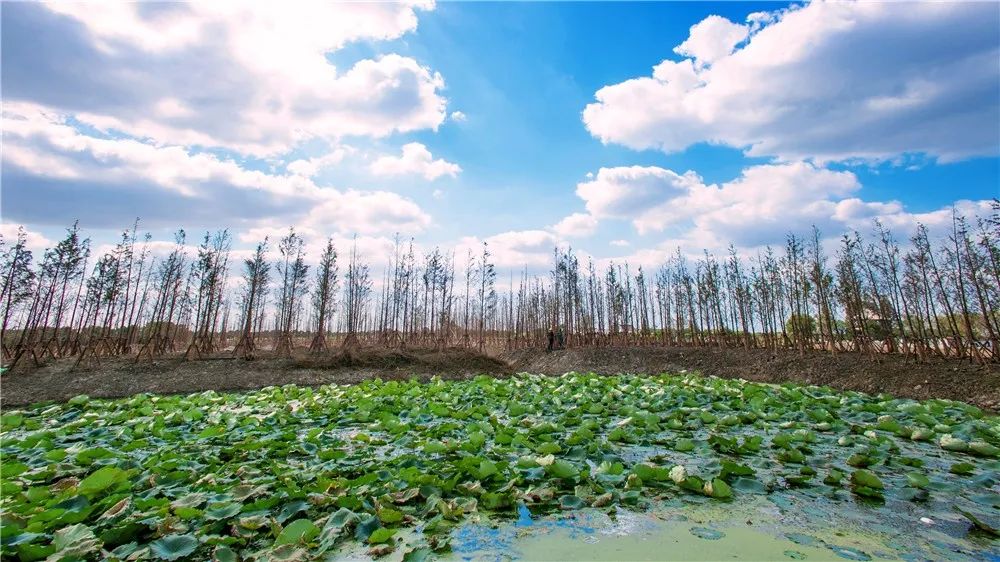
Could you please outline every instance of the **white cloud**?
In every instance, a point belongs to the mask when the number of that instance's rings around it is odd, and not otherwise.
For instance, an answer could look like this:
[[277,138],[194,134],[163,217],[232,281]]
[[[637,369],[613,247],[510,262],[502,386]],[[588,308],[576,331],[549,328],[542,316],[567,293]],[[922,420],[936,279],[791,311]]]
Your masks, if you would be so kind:
[[[179,247],[175,240],[153,240],[145,241],[140,238],[136,244],[136,254],[146,251],[148,256],[153,259],[162,259]],[[197,246],[202,240],[203,232],[193,232],[188,234],[184,245],[180,246],[181,252],[190,258],[197,255]],[[113,242],[102,243],[92,247],[91,256],[102,256],[114,252],[120,237]],[[248,249],[245,255],[239,249],[231,258],[241,259],[241,257],[249,257],[251,253]],[[84,237],[95,234],[87,230],[83,232]],[[142,236],[142,224],[139,224],[139,235]]]
[[182,196],[191,197],[198,195],[198,185],[210,182],[220,182],[237,188],[264,191],[277,195],[318,196],[319,188],[308,179],[295,176],[273,176],[259,171],[245,169],[232,160],[222,159],[210,153],[193,153],[184,147],[157,145],[127,138],[108,138],[86,135],[67,123],[67,116],[33,104],[11,102],[3,105],[5,151],[4,162],[39,176],[124,184],[137,179],[149,180]]
[[521,231],[510,231],[483,238],[475,237],[463,237],[456,246],[456,256],[465,256],[469,250],[476,257],[482,252],[482,242],[486,242],[494,264],[500,270],[519,270],[523,268],[537,269],[551,264],[554,248],[565,245],[565,241],[552,232],[541,230],[525,230]]
[[686,196],[654,211],[645,218],[653,225],[669,223],[688,213],[693,216],[693,232],[707,241],[714,241],[718,247],[733,242],[743,245],[757,245],[762,243],[780,241],[788,232],[805,233],[813,224],[827,231],[848,226],[846,221],[837,221],[834,210],[837,202],[860,190],[861,186],[854,173],[833,171],[816,167],[806,162],[754,166],[744,170],[739,178],[720,185],[698,185]]
[[305,177],[314,177],[321,169],[338,164],[349,154],[356,151],[351,147],[346,145],[339,145],[326,154],[321,156],[307,159],[299,159],[291,162],[286,165],[286,169],[293,174]]
[[344,192],[333,192],[321,203],[313,207],[303,219],[301,224],[310,226],[321,232],[335,232],[369,234],[395,232],[410,234],[419,233],[431,224],[431,219],[416,203],[397,194],[385,191],[364,192],[352,190]]
[[[669,231],[680,235],[679,242],[687,248],[720,250],[732,243],[743,248],[782,242],[787,233],[806,234],[814,225],[831,236],[853,229],[867,230],[875,218],[904,230],[910,228],[918,222],[937,223],[951,211],[943,209],[929,213],[910,213],[899,201],[866,201],[856,196],[862,186],[853,172],[828,170],[806,162],[751,166],[733,180],[720,184],[705,184],[693,171],[682,174],[656,167],[601,168],[594,180],[578,184],[577,193],[595,216],[629,220],[640,234]],[[988,211],[988,201],[963,203],[971,216]]]
[[560,221],[551,227],[554,232],[563,237],[584,237],[592,235],[596,232],[598,225],[598,219],[591,214],[583,213],[573,213]]
[[633,166],[631,167],[601,168],[593,179],[577,184],[576,194],[583,200],[590,215],[596,218],[630,218],[640,232],[658,228],[655,220],[650,217],[656,214],[655,209],[669,201],[685,195],[695,187],[702,184],[701,179],[698,175],[690,171],[681,175],[665,168]]
[[[242,222],[251,218],[242,214],[248,203],[256,214],[273,215],[272,222],[286,226],[292,220],[324,233],[417,232],[431,224],[431,218],[413,201],[391,192],[340,190],[318,185],[302,174],[279,175],[245,168],[234,160],[221,158],[209,153],[195,153],[183,147],[156,145],[132,139],[111,139],[86,135],[66,123],[67,117],[32,104],[10,103],[4,105],[4,165],[36,177],[65,181],[64,190],[89,189],[111,185],[132,191],[136,198],[151,197],[157,192],[168,192],[182,208],[196,208],[216,221],[215,226],[225,225],[227,220]],[[125,209],[132,216],[157,209],[139,207]],[[299,160],[292,171],[301,172],[312,164]],[[22,182],[6,189],[29,190]],[[192,220],[188,213],[174,218],[181,221]]]
[[854,159],[885,160],[907,153],[924,153],[943,160],[997,154],[1000,143],[1000,65],[1000,14],[993,3],[814,2],[802,7],[748,18],[755,30],[744,46],[732,51],[749,30],[715,15],[692,27],[690,38],[675,50],[692,58],[662,61],[651,74],[601,88],[582,115],[589,132],[603,142],[620,144],[636,149],[656,148],[670,153],[703,142],[742,148],[751,156],[775,156],[788,161],[810,158],[819,161]]
[[460,166],[442,159],[435,160],[429,150],[423,144],[414,142],[403,145],[401,156],[381,156],[370,165],[371,172],[378,176],[419,175],[430,181],[445,175],[455,177],[462,171]]
[[37,260],[41,257],[45,250],[53,247],[56,243],[39,233],[29,229],[27,226],[15,223],[6,222],[0,223],[0,234],[8,248],[15,244],[18,236],[19,229],[23,227],[26,237],[26,246],[32,253],[34,258]]
[[618,239],[616,240],[612,240],[610,243],[611,246],[618,247],[626,247],[630,246],[630,242],[626,240],[622,239]]
[[[373,270],[387,265],[393,253],[394,242],[392,237],[383,235],[357,235],[341,233],[332,233],[326,230],[315,228],[315,224],[298,224],[293,227],[296,233],[305,243],[305,258],[308,264],[316,264],[323,252],[328,239],[332,239],[339,256],[342,272],[352,247],[357,244],[358,254]],[[289,225],[263,224],[242,231],[237,234],[236,239],[247,247],[236,251],[240,257],[249,257],[252,253],[252,248],[267,237],[269,245],[268,251],[270,259],[278,259],[277,242],[289,232]],[[421,248],[415,245],[418,251]]]
[[736,24],[720,16],[711,15],[690,28],[689,38],[673,50],[678,54],[695,59],[696,63],[700,66],[710,64],[723,57],[730,55],[736,46],[748,37],[750,30],[748,26]]
[[463,122],[467,120],[466,114],[461,111],[453,111],[450,116],[451,120],[458,122]]
[[[342,70],[326,57],[354,41],[393,40],[417,28],[417,10],[434,8],[432,3],[334,3],[312,2],[293,4],[215,2],[200,4],[114,3],[97,5],[70,3],[15,7],[4,12],[5,25],[17,26],[26,19],[63,43],[39,50],[33,45],[5,41],[5,100],[35,101],[74,114],[83,122],[104,130],[117,130],[138,138],[152,138],[161,143],[223,147],[255,155],[280,154],[309,138],[335,140],[348,135],[381,137],[393,133],[437,128],[447,116],[443,77],[413,59],[392,53],[359,61]],[[75,53],[73,62],[56,59],[63,50]]]

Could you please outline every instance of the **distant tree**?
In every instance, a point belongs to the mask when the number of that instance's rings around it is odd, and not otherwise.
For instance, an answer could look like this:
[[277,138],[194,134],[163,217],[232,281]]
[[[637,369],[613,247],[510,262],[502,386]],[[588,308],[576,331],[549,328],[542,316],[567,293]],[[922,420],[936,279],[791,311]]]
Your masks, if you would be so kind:
[[488,249],[488,244],[483,241],[483,250],[480,255],[477,269],[479,284],[479,303],[480,307],[478,347],[481,353],[483,351],[485,342],[484,338],[487,313],[492,313],[495,307],[496,301],[495,281],[496,277],[495,265],[490,261],[491,255]]
[[310,345],[310,350],[316,352],[326,350],[326,335],[330,321],[332,320],[336,305],[336,297],[339,280],[338,275],[337,253],[331,237],[325,246],[316,270],[315,287],[313,294],[313,313],[316,323],[316,332]]
[[255,322],[262,313],[263,306],[262,302],[266,294],[270,276],[271,265],[266,259],[268,240],[265,236],[264,241],[258,244],[252,258],[244,260],[244,268],[243,279],[244,283],[243,294],[243,326],[241,335],[233,351],[234,356],[251,359],[255,356],[256,349],[255,336],[255,327],[260,324]]
[[815,318],[809,315],[803,315],[793,314],[787,319],[785,327],[786,331],[791,335],[794,341],[801,342],[808,342],[812,340],[816,332],[816,323]]
[[198,257],[191,267],[191,275],[196,294],[195,307],[195,320],[192,340],[186,353],[187,358],[199,357],[203,354],[215,351],[214,333],[219,320],[220,311],[225,297],[224,293],[231,242],[231,237],[228,230],[223,230],[213,236],[206,232],[202,242],[198,249]]
[[[538,345],[549,328],[560,328],[574,345],[681,345],[804,350],[819,344],[833,351],[963,358],[998,362],[1000,346],[1000,232],[994,227],[996,216],[967,219],[955,211],[949,233],[935,240],[921,224],[906,243],[897,243],[889,229],[876,221],[868,234],[846,233],[828,266],[827,248],[816,227],[807,238],[790,233],[781,252],[767,247],[753,256],[741,256],[732,244],[724,260],[707,251],[693,258],[677,249],[655,270],[620,260],[598,269],[592,259],[584,271],[571,249],[553,248],[553,268],[545,275],[532,275],[527,267],[501,291],[496,286],[497,271],[488,245],[469,253],[464,272],[455,273],[455,254],[439,248],[420,253],[411,241],[405,249],[397,235],[378,290],[354,240],[341,289],[338,254],[329,240],[313,277],[305,263],[305,244],[292,228],[279,244],[280,261],[268,263],[266,239],[242,266],[243,284],[228,287],[229,232],[207,233],[197,248],[187,248],[182,230],[168,256],[154,259],[149,235],[140,236],[137,222],[123,232],[120,241],[90,264],[90,247],[75,224],[56,246],[35,257],[27,248],[28,236],[22,229],[15,240],[0,240],[0,355],[13,369],[21,356],[40,364],[47,356],[89,358],[126,354],[139,344],[138,361],[185,349],[194,359],[236,337],[235,356],[253,357],[260,333],[274,333],[276,355],[289,355],[295,332],[315,327],[310,349],[325,350],[329,331],[345,332],[344,346],[473,345],[482,350],[501,342],[508,349]],[[307,280],[315,282],[308,322],[303,322]],[[272,266],[280,281],[270,290]],[[466,287],[454,292],[464,274]]]
[[358,334],[361,330],[365,310],[372,291],[372,285],[369,266],[358,259],[356,236],[350,256],[346,278],[347,285],[345,302],[346,310],[346,335],[343,346],[349,349],[359,346]]
[[170,338],[172,332],[176,334],[176,328],[171,329],[179,324],[177,310],[184,297],[183,293],[186,289],[183,278],[187,258],[185,245],[186,235],[182,229],[175,234],[175,244],[168,256],[160,262],[153,275],[156,294],[149,322],[140,338],[142,342],[135,361],[144,360],[151,361],[153,357],[172,350],[173,342]]
[[31,299],[35,288],[35,273],[32,268],[32,252],[27,247],[27,234],[23,227],[19,227],[14,244],[9,246],[0,234],[0,273],[3,277],[0,289],[0,312],[1,319],[0,324],[0,345],[2,345],[2,359],[10,358],[12,351],[7,346],[6,333],[11,319],[17,308]]
[[303,299],[307,291],[307,283],[308,267],[305,263],[304,240],[290,228],[288,234],[279,241],[278,249],[281,258],[277,265],[278,276],[281,281],[280,292],[278,296],[278,339],[275,348],[276,355],[287,357],[292,353],[292,344],[291,335],[292,329],[300,313]]

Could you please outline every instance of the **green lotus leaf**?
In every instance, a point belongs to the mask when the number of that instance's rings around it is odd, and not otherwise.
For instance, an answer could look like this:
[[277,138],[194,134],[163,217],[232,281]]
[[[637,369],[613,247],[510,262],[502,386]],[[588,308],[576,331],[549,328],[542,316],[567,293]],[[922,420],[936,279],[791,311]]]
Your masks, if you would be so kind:
[[884,489],[884,485],[880,479],[871,471],[863,469],[855,470],[851,475],[851,482],[856,486],[864,486],[876,490],[880,490]]
[[266,553],[265,559],[269,561],[280,562],[305,562],[310,559],[309,551],[292,544],[287,544],[275,547]]
[[190,534],[172,534],[163,537],[150,543],[150,551],[157,559],[166,560],[177,560],[191,555],[198,547],[200,543],[194,535]]
[[969,447],[968,443],[949,434],[941,435],[939,442],[941,448],[949,451],[964,452],[968,451]]
[[976,455],[986,457],[1000,457],[1000,448],[997,447],[989,443],[982,441],[973,441],[969,443],[969,451]]
[[19,427],[21,427],[24,422],[25,418],[23,414],[15,413],[10,413],[6,414],[0,415],[0,431],[10,431]]
[[370,544],[384,544],[389,542],[395,534],[396,530],[383,527],[376,529],[368,536],[367,542]]
[[956,510],[971,522],[975,528],[988,534],[996,537],[1000,537],[1000,523],[994,519],[996,518],[988,519],[986,515],[974,513],[964,509],[956,507]]
[[105,466],[92,473],[80,482],[78,489],[82,494],[89,496],[94,496],[115,485],[123,481],[127,478],[127,473],[119,468],[111,466]]
[[53,537],[52,546],[60,559],[82,558],[100,549],[103,543],[97,538],[91,528],[81,524],[74,524],[55,531]]
[[276,539],[274,545],[277,546],[288,544],[301,544],[308,543],[320,533],[320,529],[310,519],[298,519],[284,526],[284,527]]
[[447,445],[439,441],[429,441],[423,445],[423,451],[428,454],[437,454],[446,452],[448,449]]
[[11,478],[19,475],[25,472],[29,469],[28,465],[24,463],[5,459],[5,460],[0,466],[0,477],[5,478]]
[[967,462],[960,462],[952,465],[948,470],[952,473],[962,475],[967,475],[972,474],[975,470],[975,465]]
[[579,474],[579,469],[574,465],[568,461],[561,459],[556,460],[546,467],[546,471],[554,477],[564,479],[571,479],[576,478]]
[[429,547],[417,547],[407,550],[403,555],[402,562],[424,562],[433,559],[433,550]]
[[403,520],[403,513],[398,510],[386,507],[384,507],[377,510],[377,514],[380,521],[386,525],[398,523]]
[[236,552],[227,546],[218,546],[213,553],[212,562],[238,562],[239,558]]
[[705,494],[711,497],[719,499],[723,499],[732,497],[732,489],[725,481],[720,478],[716,478],[712,480],[705,482],[703,490]]
[[680,452],[689,452],[695,450],[695,443],[691,439],[685,438],[679,438],[675,444],[674,449]]
[[560,508],[565,509],[578,509],[586,505],[586,502],[581,498],[575,495],[564,495],[559,498],[559,502]]
[[930,485],[930,481],[924,474],[916,472],[910,472],[906,474],[907,481],[910,486],[921,489],[926,488]]
[[[299,513],[306,511],[309,507],[309,505],[306,501],[300,500],[295,500],[284,505],[275,518],[279,523],[283,523]],[[370,476],[373,481],[377,479],[377,475],[373,474]]]
[[241,512],[243,506],[241,504],[232,502],[219,502],[209,504],[204,511],[205,518],[211,520],[222,520],[230,518]]

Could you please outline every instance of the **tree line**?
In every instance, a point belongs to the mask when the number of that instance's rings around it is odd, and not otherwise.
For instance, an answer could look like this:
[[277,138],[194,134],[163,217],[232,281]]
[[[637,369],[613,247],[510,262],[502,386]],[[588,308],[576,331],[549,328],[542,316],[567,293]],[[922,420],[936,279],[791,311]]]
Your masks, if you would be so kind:
[[234,259],[230,231],[207,232],[192,249],[182,229],[165,255],[153,255],[150,235],[140,235],[138,220],[101,256],[75,223],[61,240],[35,259],[22,228],[13,240],[0,239],[0,344],[4,366],[38,365],[55,358],[73,358],[75,366],[110,356],[133,356],[137,362],[178,355],[190,360],[227,355],[242,358],[291,357],[297,348],[313,353],[358,346],[468,348],[485,352],[544,347],[548,330],[563,331],[566,346],[711,346],[906,355],[922,360],[932,357],[962,358],[984,363],[1000,360],[1000,231],[995,201],[992,216],[970,220],[954,212],[947,234],[936,238],[921,224],[908,239],[899,240],[887,226],[875,220],[870,232],[845,232],[832,250],[815,227],[807,234],[788,234],[784,245],[742,256],[733,245],[723,256],[706,251],[695,257],[675,251],[655,270],[616,261],[600,268],[589,258],[585,264],[571,248],[554,248],[550,272],[512,272],[506,287],[498,287],[497,269],[487,243],[463,256],[438,248],[422,253],[397,235],[387,266],[375,273],[353,243],[345,257],[329,238],[315,264],[308,263],[304,238],[291,229],[277,241],[275,256],[266,237],[242,259]]

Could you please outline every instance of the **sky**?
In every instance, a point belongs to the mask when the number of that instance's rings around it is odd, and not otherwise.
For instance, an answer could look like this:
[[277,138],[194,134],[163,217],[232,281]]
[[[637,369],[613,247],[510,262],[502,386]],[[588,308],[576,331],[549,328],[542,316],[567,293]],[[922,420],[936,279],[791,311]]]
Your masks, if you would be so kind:
[[193,244],[206,230],[231,229],[239,253],[294,226],[315,255],[328,236],[343,247],[353,242],[375,266],[389,256],[394,235],[463,253],[488,243],[499,269],[545,268],[556,245],[597,259],[655,265],[675,251],[724,253],[730,244],[749,253],[767,244],[782,246],[788,233],[808,234],[814,225],[830,240],[880,219],[904,238],[919,222],[943,233],[954,209],[970,217],[989,215],[989,200],[1000,196],[1000,10],[998,2],[953,3],[425,3],[5,3],[1,6],[3,130],[0,206],[0,233],[9,238],[23,225],[36,252],[53,244],[76,219],[100,250],[136,221],[164,248],[183,227]]

